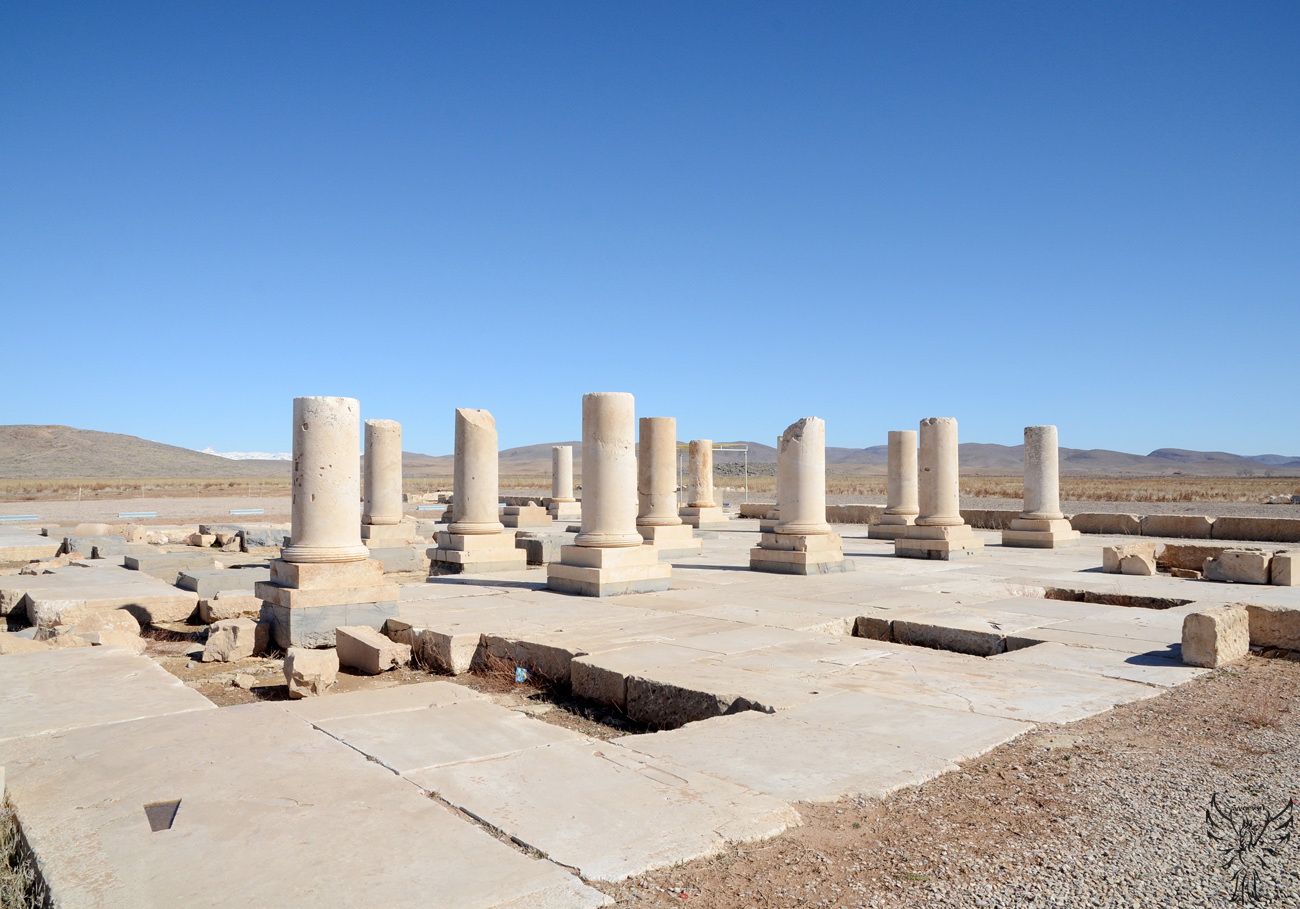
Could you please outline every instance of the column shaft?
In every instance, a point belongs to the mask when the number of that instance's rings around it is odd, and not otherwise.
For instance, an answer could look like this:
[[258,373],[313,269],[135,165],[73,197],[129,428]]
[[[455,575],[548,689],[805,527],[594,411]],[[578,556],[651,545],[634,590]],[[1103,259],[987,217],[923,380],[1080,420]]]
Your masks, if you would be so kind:
[[682,524],[677,507],[676,456],[676,419],[671,417],[646,417],[639,420],[640,434],[638,450],[638,513],[636,521],[638,526],[674,526]]
[[918,456],[916,431],[906,430],[888,432],[887,469],[887,506],[883,514],[889,515],[912,516],[919,514],[918,491]]
[[348,562],[366,559],[369,552],[360,540],[360,494],[359,443],[360,409],[357,399],[338,397],[301,397],[294,399],[291,545],[282,550],[282,559],[287,562],[310,563]]
[[364,506],[361,523],[372,525],[394,525],[402,521],[402,448],[400,423],[389,420],[366,420],[365,425],[364,494]]
[[1059,481],[1059,456],[1057,427],[1050,425],[1026,427],[1024,431],[1024,510],[1019,517],[1030,520],[1061,520],[1064,516],[1060,508]]
[[921,421],[919,433],[919,516],[915,524],[923,526],[954,526],[963,524],[960,509],[957,421],[953,418],[928,418]]
[[636,529],[637,503],[637,468],[634,444],[635,424],[633,395],[625,393],[591,393],[583,395],[583,489],[581,531],[574,542],[579,546],[598,548],[622,548],[642,545],[642,537]]
[[500,533],[505,529],[499,518],[498,463],[498,437],[494,419],[488,411],[479,409],[457,409],[455,413],[455,443],[453,493],[453,521],[448,529],[451,533],[466,535]]
[[573,451],[572,446],[552,446],[553,464],[552,491],[552,500],[559,502],[575,502],[574,493],[573,464]]
[[713,444],[710,439],[690,440],[688,455],[688,495],[687,506],[694,508],[711,508],[716,507],[713,482]]
[[830,533],[831,529],[826,520],[825,495],[825,424],[820,418],[806,417],[791,425],[781,436],[778,445],[778,485],[781,498],[778,502],[780,520],[775,529],[777,533],[819,534]]

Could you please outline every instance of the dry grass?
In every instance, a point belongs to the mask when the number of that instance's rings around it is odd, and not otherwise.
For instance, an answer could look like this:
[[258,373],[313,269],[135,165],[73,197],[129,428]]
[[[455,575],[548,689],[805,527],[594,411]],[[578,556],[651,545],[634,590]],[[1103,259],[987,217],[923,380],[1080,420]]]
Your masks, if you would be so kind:
[[0,908],[9,909],[43,909],[51,904],[47,886],[41,876],[35,859],[21,831],[15,814],[7,799],[0,798]]
[[289,496],[291,483],[287,478],[152,478],[130,479],[100,478],[24,479],[0,478],[0,499],[8,501],[66,501],[127,498],[148,496],[170,498],[212,497],[230,495],[248,495],[252,497]]

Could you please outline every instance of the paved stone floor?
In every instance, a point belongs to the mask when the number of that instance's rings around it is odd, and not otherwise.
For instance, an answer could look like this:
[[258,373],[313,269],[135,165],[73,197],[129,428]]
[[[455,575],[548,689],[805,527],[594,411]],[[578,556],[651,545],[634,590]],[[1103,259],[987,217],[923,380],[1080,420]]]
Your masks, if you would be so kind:
[[[890,543],[865,539],[866,527],[840,527],[854,572],[808,577],[756,574],[745,567],[757,524],[740,521],[706,541],[702,556],[676,563],[672,590],[598,600],[551,593],[542,568],[483,577],[450,577],[402,587],[401,617],[425,659],[453,673],[479,665],[527,668],[658,731],[602,741],[525,715],[445,680],[303,701],[216,708],[147,659],[103,647],[0,656],[0,760],[9,794],[62,906],[359,905],[481,907],[603,906],[607,899],[583,881],[611,881],[720,851],[727,843],[771,837],[799,822],[798,804],[855,795],[878,796],[929,779],[1038,725],[1066,723],[1159,693],[1203,673],[1179,662],[1181,618],[1204,604],[1242,601],[1300,604],[1300,588],[1263,588],[1099,573],[1101,536],[1061,551],[1004,549],[990,532],[983,553],[963,562],[894,559]],[[180,801],[171,828],[152,831],[144,806]],[[1159,610],[1088,601],[1132,597],[1175,603]]]

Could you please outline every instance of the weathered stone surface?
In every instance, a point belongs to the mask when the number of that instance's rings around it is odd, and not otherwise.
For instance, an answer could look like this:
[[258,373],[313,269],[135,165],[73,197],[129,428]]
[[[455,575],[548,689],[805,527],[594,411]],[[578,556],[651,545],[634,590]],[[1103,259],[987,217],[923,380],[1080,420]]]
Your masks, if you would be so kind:
[[1300,552],[1286,551],[1273,554],[1270,571],[1270,584],[1277,586],[1300,586]]
[[1208,516],[1190,515],[1164,515],[1157,514],[1143,516],[1140,521],[1142,536],[1211,539],[1214,520]]
[[269,636],[269,626],[257,622],[249,618],[242,617],[219,620],[210,627],[202,659],[206,662],[218,661],[231,662],[247,658],[266,649]]
[[388,619],[396,617],[398,610],[396,600],[388,602],[360,602],[301,607],[285,606],[269,603],[263,607],[262,620],[272,623],[275,641],[280,648],[299,647],[308,648],[333,647],[335,643],[334,628],[344,625],[363,625],[381,630]]
[[344,626],[336,628],[336,650],[339,663],[368,674],[376,675],[388,670],[408,665],[411,659],[412,649],[410,645],[392,640],[372,628],[361,626]]
[[1170,576],[1174,578],[1185,579],[1202,579],[1202,572],[1198,570],[1179,568],[1171,568],[1169,571]]
[[1233,550],[1229,549],[1214,558],[1207,559],[1204,565],[1203,575],[1206,580],[1256,584],[1269,584],[1272,554],[1255,550]]
[[38,628],[35,636],[37,640],[51,642],[53,647],[81,646],[63,639],[77,638],[95,646],[117,646],[134,653],[142,653],[147,645],[140,635],[141,627],[136,618],[124,609],[105,609],[86,614],[74,624]]
[[1139,535],[1141,531],[1141,519],[1137,514],[1083,513],[1071,516],[1069,520],[1074,529],[1083,533],[1110,535]]
[[1120,568],[1121,560],[1126,556],[1135,554],[1147,557],[1154,561],[1156,557],[1157,544],[1153,542],[1136,542],[1102,547],[1102,571],[1109,573],[1121,573]]
[[1248,614],[1250,643],[1254,646],[1300,651],[1300,607],[1277,605],[1247,603],[1246,608]]
[[1214,521],[1213,535],[1214,539],[1247,540],[1273,542],[1300,542],[1300,519],[1285,518],[1222,517]]
[[179,588],[193,591],[201,598],[215,597],[220,591],[246,591],[251,594],[256,582],[269,580],[270,572],[268,567],[244,567],[227,569],[189,569],[181,572],[176,583]]
[[1157,555],[1157,567],[1163,570],[1171,570],[1175,568],[1202,571],[1206,560],[1216,557],[1229,548],[1245,548],[1231,546],[1224,544],[1212,544],[1168,543],[1158,547]]
[[336,651],[329,649],[307,649],[296,647],[289,647],[284,663],[284,672],[290,698],[295,699],[322,695],[336,683],[339,666],[339,659]]
[[51,643],[44,641],[39,641],[12,633],[0,631],[0,655],[14,654],[43,651],[51,649]]
[[208,625],[226,619],[245,617],[255,618],[260,615],[264,601],[254,595],[237,591],[222,591],[214,596],[199,601],[198,614],[200,621]]
[[1157,574],[1155,559],[1151,556],[1141,553],[1131,553],[1119,559],[1119,573],[1128,575],[1147,576],[1153,576]]
[[1205,608],[1187,615],[1183,621],[1181,652],[1183,661],[1189,665],[1207,668],[1217,668],[1248,655],[1250,645],[1249,618],[1246,608],[1240,604]]

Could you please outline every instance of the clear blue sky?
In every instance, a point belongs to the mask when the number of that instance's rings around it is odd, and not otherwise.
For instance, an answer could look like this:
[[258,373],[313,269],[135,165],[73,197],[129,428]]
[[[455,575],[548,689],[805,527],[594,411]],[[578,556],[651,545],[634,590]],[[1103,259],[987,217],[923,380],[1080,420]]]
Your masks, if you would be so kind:
[[262,3],[4,3],[0,14],[0,275],[5,361],[1,423],[56,423],[132,434],[194,448],[287,450],[294,395],[357,396],[366,416],[401,420],[408,450],[450,452],[454,406],[487,407],[496,415],[503,447],[578,437],[583,391],[633,391],[641,415],[676,415],[681,437],[770,440],[799,416],[823,416],[831,445],[869,446],[929,415],[957,416],[964,440],[1018,444],[1024,424],[1058,423],[1063,445],[1145,451],[1162,446],[1300,455],[1295,399],[1300,328],[1300,4],[1293,2],[938,3],[686,2]]

